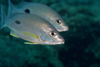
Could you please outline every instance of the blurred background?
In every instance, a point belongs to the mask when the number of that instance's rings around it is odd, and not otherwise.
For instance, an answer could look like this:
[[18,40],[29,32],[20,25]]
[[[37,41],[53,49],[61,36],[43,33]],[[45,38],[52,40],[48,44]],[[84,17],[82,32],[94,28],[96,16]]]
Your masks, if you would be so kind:
[[[29,2],[33,2],[42,3],[47,5],[53,9],[60,14],[60,16],[64,19],[66,23],[69,27],[69,30],[65,32],[61,32],[60,34],[64,37],[65,41],[65,44],[63,45],[30,45],[24,44],[24,40],[13,37],[8,34],[10,34],[10,30],[8,28],[4,28],[1,30],[0,31],[0,67],[100,67],[100,0],[11,0],[12,3],[17,7],[19,3],[25,1]],[[7,0],[0,0],[0,4],[2,4],[5,11],[7,14],[8,4]]]

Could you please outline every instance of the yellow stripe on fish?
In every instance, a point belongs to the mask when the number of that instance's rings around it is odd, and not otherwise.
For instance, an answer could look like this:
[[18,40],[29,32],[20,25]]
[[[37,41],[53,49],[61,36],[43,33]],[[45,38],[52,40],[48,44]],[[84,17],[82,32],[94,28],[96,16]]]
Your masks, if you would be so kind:
[[22,32],[25,34],[32,36],[36,38],[40,38],[36,35],[28,32]]

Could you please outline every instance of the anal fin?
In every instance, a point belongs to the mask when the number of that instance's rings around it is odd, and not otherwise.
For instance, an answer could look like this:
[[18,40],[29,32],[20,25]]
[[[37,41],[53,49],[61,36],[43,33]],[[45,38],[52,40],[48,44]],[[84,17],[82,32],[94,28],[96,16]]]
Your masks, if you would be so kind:
[[36,44],[38,43],[30,42],[24,42],[24,44]]
[[16,37],[18,38],[17,34],[16,36],[11,30],[10,34],[11,36]]

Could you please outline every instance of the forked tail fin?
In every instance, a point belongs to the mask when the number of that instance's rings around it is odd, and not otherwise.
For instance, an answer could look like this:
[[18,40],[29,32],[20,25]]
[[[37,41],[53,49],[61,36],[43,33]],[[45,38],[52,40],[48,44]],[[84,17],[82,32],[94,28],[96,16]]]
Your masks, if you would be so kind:
[[7,18],[5,13],[4,12],[2,4],[1,5],[1,20],[0,29],[1,29],[6,26],[5,21]]

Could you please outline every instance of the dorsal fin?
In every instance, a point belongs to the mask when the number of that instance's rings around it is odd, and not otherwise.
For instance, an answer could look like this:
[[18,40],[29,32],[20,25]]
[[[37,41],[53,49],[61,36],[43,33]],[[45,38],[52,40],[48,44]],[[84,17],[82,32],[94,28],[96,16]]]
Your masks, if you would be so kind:
[[14,13],[15,10],[17,13],[17,8],[15,8],[15,6],[10,2],[12,1],[8,0],[8,16],[7,14],[8,18],[10,14]]
[[22,2],[21,2],[18,7],[20,8],[20,7],[25,5],[29,2],[24,2],[26,1]]

